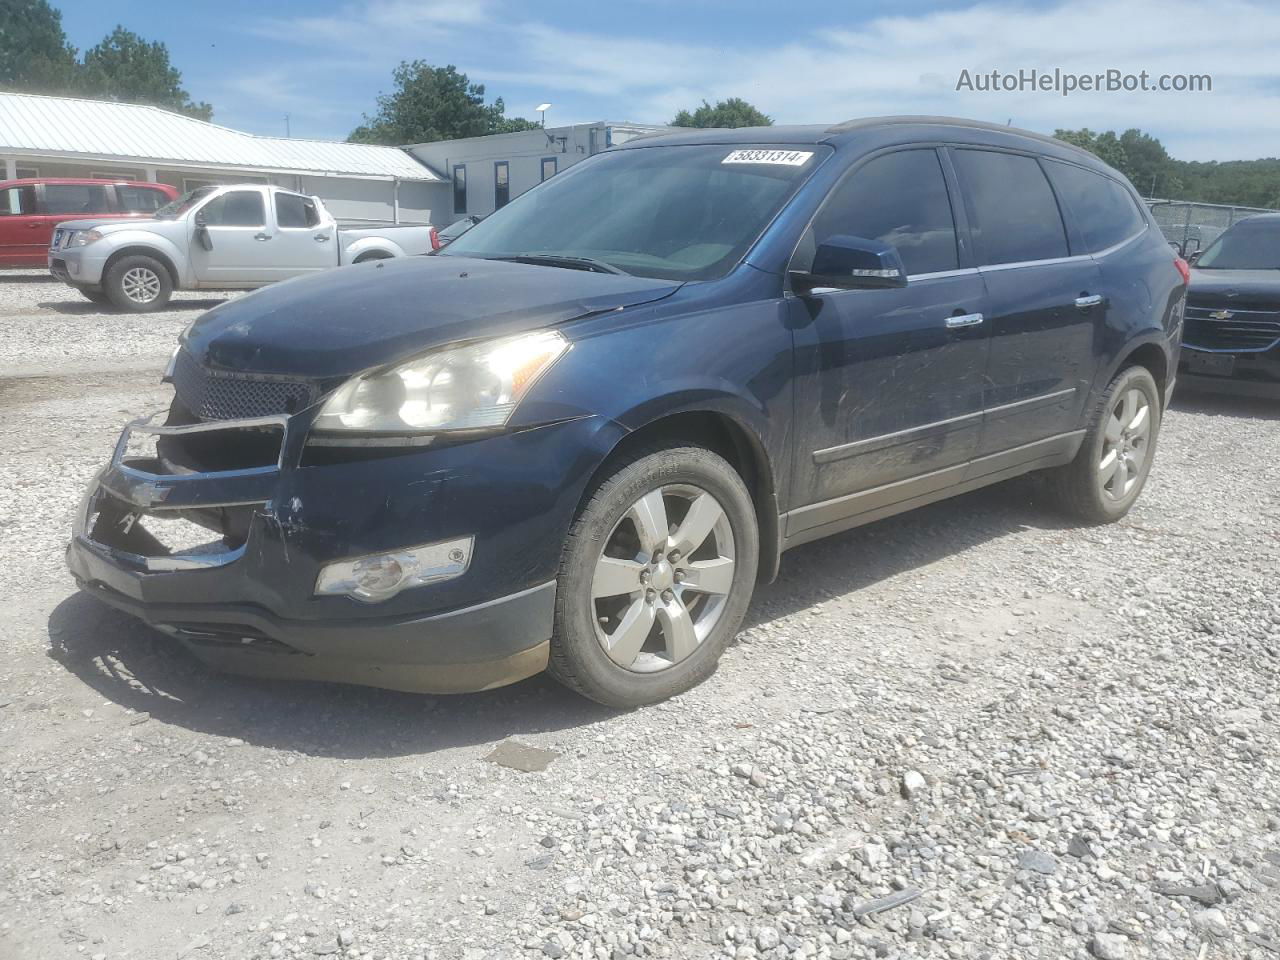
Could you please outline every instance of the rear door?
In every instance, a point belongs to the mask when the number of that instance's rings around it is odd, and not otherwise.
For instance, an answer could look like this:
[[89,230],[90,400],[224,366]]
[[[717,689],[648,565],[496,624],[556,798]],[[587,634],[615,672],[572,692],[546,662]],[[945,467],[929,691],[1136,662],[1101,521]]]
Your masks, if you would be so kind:
[[38,237],[43,233],[43,223],[36,210],[35,188],[31,185],[5,187],[0,193],[0,266],[45,266],[48,241],[39,242]]
[[271,268],[278,279],[314,272],[337,265],[338,259],[335,223],[323,214],[314,198],[288,192],[275,192],[273,200],[275,228],[271,241],[265,245]]
[[[975,250],[990,305],[990,355],[985,396],[986,416],[977,452],[979,457],[1024,447],[1077,429],[1094,371],[1095,323],[1103,309],[1100,271],[1090,255],[1073,252],[1057,198],[1037,156],[1015,152],[953,147],[951,155],[964,197]],[[1039,452],[1029,447],[1026,458],[1034,459]]]
[[878,155],[858,165],[832,192],[797,250],[791,269],[803,269],[825,237],[844,234],[892,243],[901,254],[910,278],[906,288],[817,292],[790,300],[796,344],[796,502],[805,505],[788,515],[788,537],[956,483],[976,447],[981,425],[987,352],[986,297],[980,274],[969,265],[962,241],[962,218],[936,148],[914,147]]
[[44,253],[50,244],[56,224],[69,220],[99,217],[113,217],[108,183],[45,183],[37,185],[37,200],[39,215],[32,220],[33,228],[29,231],[34,241],[38,240]]
[[[264,190],[259,188],[242,188],[220,193],[205,203],[189,220],[189,251],[195,277],[200,284],[236,286],[266,283],[278,278],[271,265],[268,246],[272,238],[267,220],[267,209]],[[198,230],[201,224],[207,232],[208,250],[200,241]]]

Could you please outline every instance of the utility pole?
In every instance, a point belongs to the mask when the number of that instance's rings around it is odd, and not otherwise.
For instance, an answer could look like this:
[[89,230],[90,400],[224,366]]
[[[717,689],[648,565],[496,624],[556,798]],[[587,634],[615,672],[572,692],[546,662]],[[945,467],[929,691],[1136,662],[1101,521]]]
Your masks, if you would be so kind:
[[290,114],[286,113],[284,116],[284,118],[286,129],[286,138],[291,138],[290,119]]

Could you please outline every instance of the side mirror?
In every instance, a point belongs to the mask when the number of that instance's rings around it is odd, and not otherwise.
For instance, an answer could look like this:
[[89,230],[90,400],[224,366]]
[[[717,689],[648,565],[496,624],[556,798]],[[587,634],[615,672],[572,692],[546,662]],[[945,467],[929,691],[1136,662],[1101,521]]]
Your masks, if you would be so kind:
[[207,220],[203,210],[196,212],[194,218],[195,228],[194,235],[196,240],[204,250],[209,251],[213,250],[213,245],[211,236],[208,230]]
[[1199,259],[1203,251],[1198,249],[1185,256],[1185,259],[1189,265],[1195,264]]
[[789,275],[793,286],[799,293],[807,294],[821,288],[850,289],[900,288],[907,285],[907,274],[900,255],[895,247],[881,241],[846,235],[836,235],[817,246],[810,271],[791,271]]

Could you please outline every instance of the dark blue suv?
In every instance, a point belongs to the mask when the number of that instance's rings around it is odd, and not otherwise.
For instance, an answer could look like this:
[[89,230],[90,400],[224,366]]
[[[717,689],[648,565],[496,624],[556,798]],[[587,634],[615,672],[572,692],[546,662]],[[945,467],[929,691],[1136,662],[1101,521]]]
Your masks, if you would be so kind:
[[130,425],[88,494],[69,551],[70,570],[85,589],[176,638],[204,660],[229,669],[432,691],[480,690],[549,670],[572,688],[603,703],[628,707],[665,698],[707,678],[741,623],[757,579],[774,577],[784,549],[1031,470],[1084,522],[1121,518],[1144,487],[1176,369],[1186,276],[1129,183],[1092,156],[1049,138],[976,122],[890,117],[831,126],[698,131],[641,139],[581,162],[520,197],[434,255],[345,268],[264,289],[209,310],[184,333],[168,374],[176,392],[168,413]]

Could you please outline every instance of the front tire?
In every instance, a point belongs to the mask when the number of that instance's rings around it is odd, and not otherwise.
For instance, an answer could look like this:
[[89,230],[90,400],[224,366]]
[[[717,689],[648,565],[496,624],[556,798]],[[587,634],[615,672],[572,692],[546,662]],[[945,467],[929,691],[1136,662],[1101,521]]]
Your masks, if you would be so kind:
[[569,532],[558,579],[555,623],[549,669],[558,680],[583,695],[608,706],[628,708],[655,703],[685,691],[708,677],[743,620],[753,591],[758,564],[759,538],[753,502],[739,474],[722,458],[699,446],[647,449],[623,462],[594,490]]
[[1151,468],[1161,423],[1160,391],[1152,374],[1143,366],[1131,366],[1120,371],[1096,402],[1081,448],[1072,463],[1049,472],[1050,488],[1063,510],[1086,522],[1097,524],[1115,522],[1127,514],[1143,489]]
[[111,304],[121,310],[134,313],[151,312],[161,308],[167,304],[172,294],[173,284],[167,269],[156,259],[143,255],[123,256],[110,265],[103,278],[103,288]]

